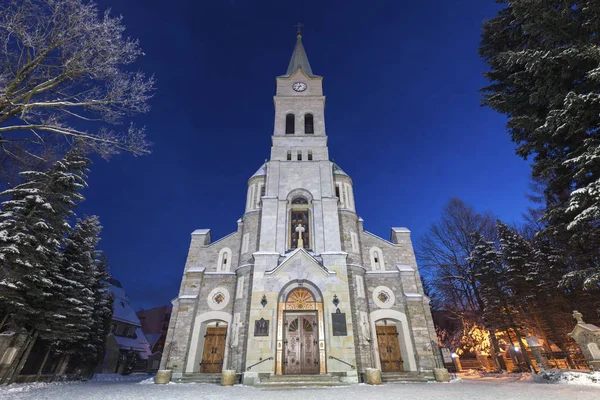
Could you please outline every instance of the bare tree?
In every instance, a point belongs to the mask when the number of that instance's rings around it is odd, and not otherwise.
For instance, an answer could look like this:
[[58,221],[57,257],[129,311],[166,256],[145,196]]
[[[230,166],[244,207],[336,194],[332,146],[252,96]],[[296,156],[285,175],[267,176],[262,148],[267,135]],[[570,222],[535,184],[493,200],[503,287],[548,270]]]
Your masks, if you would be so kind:
[[105,158],[123,150],[138,155],[149,153],[149,144],[146,140],[144,129],[136,128],[133,124],[117,129],[129,115],[149,112],[148,101],[154,90],[154,79],[138,71],[131,71],[126,68],[143,54],[137,40],[122,36],[125,29],[121,17],[112,17],[108,11],[101,15],[95,3],[81,0],[8,0],[0,5],[0,162],[31,165],[36,162],[43,162],[49,146],[70,146],[76,141]]
[[495,236],[495,218],[490,214],[478,214],[472,208],[459,199],[453,198],[445,207],[440,221],[433,224],[429,229],[417,242],[417,252],[421,266],[429,278],[431,288],[435,293],[439,303],[447,309],[455,309],[477,313],[480,308],[477,298],[477,293],[473,271],[473,267],[468,258],[475,245],[472,238],[472,233],[479,232],[488,240],[493,240]]
[[[429,229],[417,242],[417,253],[420,265],[424,272],[424,276],[433,295],[433,306],[450,313],[454,319],[458,320],[463,329],[461,337],[475,324],[485,328],[483,316],[484,303],[480,295],[473,264],[469,260],[469,256],[476,244],[473,238],[473,233],[478,232],[483,235],[485,239],[493,241],[496,236],[496,218],[490,213],[480,214],[461,200],[453,197],[443,210],[440,221],[433,224]],[[498,344],[493,333],[491,339],[495,354],[499,352]]]

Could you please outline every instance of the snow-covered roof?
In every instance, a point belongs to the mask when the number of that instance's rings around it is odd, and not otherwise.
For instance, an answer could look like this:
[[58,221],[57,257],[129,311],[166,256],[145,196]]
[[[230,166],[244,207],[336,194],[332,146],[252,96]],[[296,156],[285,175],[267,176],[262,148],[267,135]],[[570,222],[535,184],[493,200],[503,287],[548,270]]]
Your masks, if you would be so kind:
[[260,176],[265,176],[267,171],[266,164],[265,162],[251,177],[250,179]]
[[152,353],[150,344],[141,329],[142,328],[136,328],[136,338],[131,338],[113,335],[115,339],[121,348],[126,349],[134,348],[140,355],[141,359],[147,359]]
[[130,302],[125,291],[122,287],[111,285],[110,290],[114,296],[114,310],[112,319],[118,321],[123,322],[137,326],[141,326],[139,319],[130,303]]
[[332,163],[333,173],[334,174],[348,176],[349,178],[349,175],[342,170],[336,163]]

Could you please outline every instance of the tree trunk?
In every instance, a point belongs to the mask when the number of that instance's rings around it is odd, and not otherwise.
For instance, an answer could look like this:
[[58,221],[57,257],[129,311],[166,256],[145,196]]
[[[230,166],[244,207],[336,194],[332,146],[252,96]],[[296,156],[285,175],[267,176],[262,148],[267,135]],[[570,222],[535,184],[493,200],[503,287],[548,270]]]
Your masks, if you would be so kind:
[[49,346],[47,351],[40,366],[36,375],[36,381],[38,381],[44,367],[46,363],[48,358],[51,351],[52,346]]
[[9,315],[10,314],[6,313],[0,322],[0,331],[2,331],[2,329],[7,320],[9,316]]
[[486,327],[490,325],[485,321],[485,313],[482,311],[485,310],[485,304],[482,299],[480,295],[475,282],[473,280],[472,284],[474,296],[479,308],[480,312],[483,316],[484,328],[487,328],[490,333],[490,337],[492,344],[493,353],[492,357],[497,366],[502,370],[507,370],[507,368],[503,358],[499,356],[500,352],[498,341],[493,330]]
[[527,352],[521,335],[517,327],[511,312],[510,311],[508,305],[504,301],[504,309],[510,324],[517,338],[518,343],[521,350],[521,353],[530,371],[532,371],[537,374],[538,371],[534,368],[532,363]]
[[3,374],[0,378],[0,384],[8,384],[14,367],[19,361],[21,357],[26,350],[32,337],[30,336],[36,331],[32,329],[27,335],[28,339],[23,344],[20,349],[19,355],[14,357],[11,363],[6,369]]
[[69,357],[69,355],[63,354],[59,362],[57,367],[54,372],[54,376],[55,380],[59,377],[57,376],[63,375],[68,363]]
[[26,348],[25,352],[21,356],[16,368],[14,369],[10,378],[7,383],[11,384],[15,382],[20,372],[25,364],[34,345],[37,340],[39,333],[36,329]]
[[498,368],[502,370],[507,370],[507,368],[503,357],[501,356],[497,337],[496,336],[495,331],[490,330],[490,337],[492,345],[492,357]]

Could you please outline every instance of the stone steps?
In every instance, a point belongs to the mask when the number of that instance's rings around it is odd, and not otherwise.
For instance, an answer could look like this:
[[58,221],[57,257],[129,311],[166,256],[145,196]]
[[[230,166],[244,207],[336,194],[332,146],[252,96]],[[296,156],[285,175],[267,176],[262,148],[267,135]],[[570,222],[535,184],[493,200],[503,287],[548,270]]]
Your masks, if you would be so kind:
[[408,372],[387,372],[381,374],[382,382],[385,383],[424,383],[429,382],[434,380],[432,375],[430,380],[429,377],[421,375],[415,372],[414,373]]
[[266,378],[261,379],[259,383],[255,384],[255,387],[266,388],[287,388],[310,387],[326,387],[349,386],[347,383],[340,381],[339,377],[330,375],[272,375]]
[[177,378],[172,381],[179,383],[202,383],[221,384],[221,373],[209,374],[203,374],[197,373],[199,374],[184,374],[181,378]]

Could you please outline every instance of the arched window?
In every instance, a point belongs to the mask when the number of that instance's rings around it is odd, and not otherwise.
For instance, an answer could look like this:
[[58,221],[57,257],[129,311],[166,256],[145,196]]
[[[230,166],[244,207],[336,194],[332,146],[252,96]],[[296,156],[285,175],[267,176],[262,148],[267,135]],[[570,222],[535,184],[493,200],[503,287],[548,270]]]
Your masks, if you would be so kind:
[[254,204],[253,200],[255,195],[255,186],[254,184],[250,186],[249,186],[248,190],[247,201],[247,208],[248,210],[252,210],[254,208]]
[[287,152],[287,159],[288,161],[292,160],[292,153],[289,149]]
[[385,270],[385,266],[383,258],[383,254],[381,249],[377,247],[372,247],[370,250],[370,258],[372,270],[377,271],[381,270],[381,271]]
[[310,235],[309,210],[309,202],[304,196],[296,196],[291,200],[290,221],[290,239],[289,248],[294,249],[301,247],[305,249],[311,249]]
[[217,266],[217,272],[226,272],[230,271],[231,263],[231,259],[232,251],[228,248],[223,248],[219,253],[218,257]]
[[304,123],[305,121],[305,134],[313,134],[314,132],[314,122],[313,115],[311,114],[305,114]]
[[297,153],[297,159],[298,161],[302,161],[302,153],[303,152],[299,151]]
[[308,200],[303,197],[297,197],[292,200],[291,204],[308,204]]
[[286,124],[285,133],[288,134],[294,134],[295,132],[295,118],[294,114],[287,114],[286,117]]
[[308,153],[308,157],[307,157],[309,161],[312,161],[313,159],[313,155],[311,150],[309,150]]
[[301,207],[292,207],[290,219],[290,229],[291,239],[290,248],[294,249],[299,247],[299,238],[302,238],[302,248],[309,249],[311,248],[310,237],[309,212],[307,208]]

